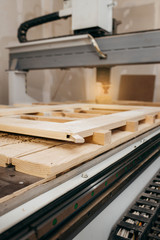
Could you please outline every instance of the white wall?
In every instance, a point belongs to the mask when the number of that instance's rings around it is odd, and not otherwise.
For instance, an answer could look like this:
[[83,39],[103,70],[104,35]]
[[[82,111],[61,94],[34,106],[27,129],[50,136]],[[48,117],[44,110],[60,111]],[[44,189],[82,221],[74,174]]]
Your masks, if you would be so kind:
[[[118,0],[118,6],[114,11],[114,17],[121,20],[122,24],[118,27],[119,33],[139,31],[143,30],[158,29],[160,26],[160,1],[154,0]],[[123,74],[147,74],[151,75],[150,74],[156,75],[156,83],[154,95],[154,101],[160,101],[160,64],[157,64],[153,65],[141,65],[113,67],[111,77],[112,82],[112,86],[111,93],[113,99],[117,99],[119,91],[120,77]]]
[[[8,102],[8,78],[6,70],[8,69],[8,52],[5,48],[8,44],[17,42],[17,31],[19,24],[27,19],[32,18],[41,14],[41,4],[39,0],[29,0],[25,1],[19,0],[0,0],[0,87],[0,104],[7,104]],[[33,34],[34,34],[35,37],[41,37],[42,35],[42,31],[41,26],[40,28],[35,30]]]
[[[85,69],[72,69],[67,71],[61,70],[51,70],[33,71],[29,72],[27,79],[27,90],[28,94],[34,98],[39,101],[70,101],[87,100],[94,99],[95,76],[94,71]],[[8,76],[5,70],[8,69],[8,52],[5,48],[8,44],[10,45],[18,42],[17,37],[17,30],[20,24],[25,21],[42,15],[57,11],[63,7],[63,0],[0,0],[0,64],[0,104],[8,104]],[[51,37],[71,34],[71,19],[66,20],[60,20],[55,23],[51,23],[45,24],[29,30],[27,35],[29,39],[34,39]],[[88,83],[88,80],[91,84],[91,89]]]
[[[95,70],[87,69],[71,69],[70,71],[58,70],[33,71],[28,74],[28,80],[27,89],[29,94],[40,101],[48,101],[85,100],[89,100],[94,99],[95,93]],[[4,104],[8,103],[8,79],[6,69],[8,69],[8,51],[4,48],[9,44],[17,42],[17,30],[20,23],[27,20],[38,16],[56,11],[62,8],[63,2],[62,0],[0,0],[0,81],[0,104]],[[160,0],[117,0],[118,6],[114,12],[115,18],[122,20],[123,24],[119,28],[119,32],[135,31],[159,28],[160,26]],[[149,65],[147,66],[125,66],[113,68],[111,77],[113,86],[111,92],[113,99],[117,99],[120,75],[125,73],[128,74],[157,74],[156,82],[155,95],[154,97],[155,101],[160,101],[160,93],[159,95],[160,87],[160,69],[159,65]],[[63,35],[71,33],[70,28],[71,24],[71,20],[62,20],[55,23],[51,23],[31,29],[28,33],[29,39],[36,38],[49,37]]]

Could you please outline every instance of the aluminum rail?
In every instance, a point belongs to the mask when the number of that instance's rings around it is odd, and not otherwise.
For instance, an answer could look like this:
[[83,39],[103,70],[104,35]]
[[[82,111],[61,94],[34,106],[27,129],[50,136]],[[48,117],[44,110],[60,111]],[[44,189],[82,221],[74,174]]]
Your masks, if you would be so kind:
[[97,55],[97,53],[88,36],[89,35],[72,36],[50,39],[42,41],[31,42],[29,43],[8,47],[10,55],[9,70],[19,70],[25,71],[38,69],[59,68],[84,67],[109,66],[108,67],[119,65],[139,64],[143,64],[160,63],[160,30],[156,30],[152,31],[148,31],[133,33],[116,35],[103,37],[95,39],[100,49],[107,57],[106,59],[100,59]]

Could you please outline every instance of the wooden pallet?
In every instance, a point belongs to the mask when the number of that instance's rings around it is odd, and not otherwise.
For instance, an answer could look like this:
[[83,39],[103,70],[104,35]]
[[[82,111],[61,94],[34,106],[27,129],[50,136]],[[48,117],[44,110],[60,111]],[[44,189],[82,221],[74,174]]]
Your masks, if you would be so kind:
[[[106,105],[86,104],[71,104],[67,105],[45,106],[37,106],[22,108],[0,109],[0,130],[4,132],[0,134],[0,166],[4,167],[10,164],[14,165],[16,170],[28,174],[44,178],[49,177],[54,177],[75,167],[78,165],[90,160],[98,155],[115,147],[147,131],[160,125],[160,108],[129,106]],[[28,136],[11,134],[7,132],[25,134]],[[60,141],[54,139],[60,139]]]

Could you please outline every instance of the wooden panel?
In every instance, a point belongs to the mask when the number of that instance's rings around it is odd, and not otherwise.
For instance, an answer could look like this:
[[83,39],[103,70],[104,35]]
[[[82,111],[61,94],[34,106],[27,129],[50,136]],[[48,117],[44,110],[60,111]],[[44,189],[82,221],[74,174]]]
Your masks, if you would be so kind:
[[[12,162],[12,158],[20,156],[24,156],[34,152],[42,151],[49,148],[62,144],[62,143],[57,141],[51,140],[40,139],[36,138],[27,137],[21,136],[9,135],[5,137],[6,140],[6,144],[0,146],[0,166],[5,167],[6,167],[6,164],[11,164]],[[0,138],[0,142],[2,139],[2,143],[4,139],[3,138]]]
[[114,104],[118,105],[116,104],[122,105],[137,106],[142,106],[140,107],[144,106],[159,107],[160,107],[160,102],[151,102],[145,101],[147,102],[141,101],[131,101],[119,100],[116,100],[112,101],[112,104]]
[[[15,107],[9,108],[3,108],[1,109],[0,107],[0,116],[14,115],[17,114],[31,113],[44,112],[55,110],[67,109],[75,107],[74,106],[74,104],[67,104],[63,105],[49,106],[43,105],[45,106],[37,106],[23,107],[13,108]],[[77,103],[76,106],[79,106]]]
[[53,110],[52,115],[53,116],[60,116],[64,117],[77,118],[89,118],[96,117],[101,115],[100,113],[98,114],[93,114],[92,112],[92,114],[75,112],[71,113],[73,112],[64,112],[66,111],[60,112],[54,112]]
[[128,100],[145,101],[152,101],[153,99],[154,89],[155,79],[155,75],[123,75],[121,76],[120,85],[119,95],[118,99],[121,100]]
[[134,132],[124,131],[118,130],[114,130],[111,136],[111,143],[103,146],[98,144],[88,143],[77,145],[73,143],[66,143],[62,145],[52,148],[50,148],[40,152],[40,151],[35,153],[26,155],[23,157],[12,158],[12,164],[15,165],[15,169],[18,171],[42,177],[55,176],[68,170],[68,171],[72,168],[89,160],[108,150],[113,148],[141,134],[149,130],[154,127],[159,126],[160,120],[156,119],[156,123],[152,124],[142,123],[138,125],[138,131]]
[[52,117],[48,116],[48,117],[43,116],[27,115],[22,115],[20,116],[22,120],[23,119],[34,120],[41,121],[54,122],[63,123],[77,120],[79,119],[77,118],[61,117]]

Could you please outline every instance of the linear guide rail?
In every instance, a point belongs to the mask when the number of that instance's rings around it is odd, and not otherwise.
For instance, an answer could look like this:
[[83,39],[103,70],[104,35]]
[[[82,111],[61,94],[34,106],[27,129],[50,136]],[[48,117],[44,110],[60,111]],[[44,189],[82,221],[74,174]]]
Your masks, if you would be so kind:
[[[76,217],[81,216],[82,212],[90,207],[96,200],[97,202],[91,211],[90,209],[90,214],[88,212],[78,219],[77,221],[82,224],[83,221],[88,218],[88,216],[94,214],[98,208],[100,208],[103,204],[107,202],[111,202],[118,193],[132,180],[160,154],[160,134],[158,134],[152,138],[130,153],[125,156],[115,163],[111,165],[80,185],[68,192],[38,211],[14,226],[7,231],[1,234],[1,238],[2,240],[6,239],[10,240],[19,239],[40,239],[38,240],[49,239],[52,235],[52,239],[62,239],[66,239],[72,232],[76,230],[79,224],[78,224],[73,221]],[[105,196],[100,201],[101,196]],[[68,224],[69,228],[65,229]]]
[[107,66],[109,67],[117,65],[139,64],[160,63],[160,30],[147,31],[134,33],[132,33],[115,35],[98,38],[95,39],[98,45],[101,50],[108,58],[101,59],[98,57],[94,47],[93,48],[92,42],[88,35],[70,36],[39,41],[20,44],[13,46],[8,47],[10,56],[9,70],[27,71],[37,69],[60,68],[83,67],[88,67]]

